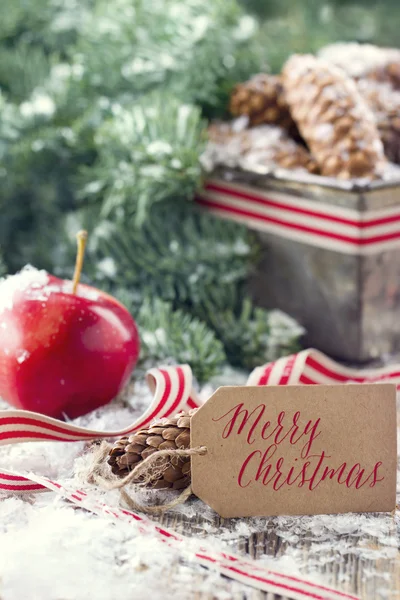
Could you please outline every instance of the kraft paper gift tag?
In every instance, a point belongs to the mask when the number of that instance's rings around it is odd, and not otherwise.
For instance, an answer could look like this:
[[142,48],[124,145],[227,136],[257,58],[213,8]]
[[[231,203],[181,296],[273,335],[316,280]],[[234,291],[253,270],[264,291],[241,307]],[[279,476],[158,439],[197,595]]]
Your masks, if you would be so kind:
[[363,385],[232,387],[222,387],[192,416],[191,433],[191,447],[204,446],[208,449],[204,456],[192,456],[192,488],[194,493],[224,517],[315,514],[328,513],[393,511],[396,503],[397,442],[396,437],[396,387],[391,384],[361,384]]

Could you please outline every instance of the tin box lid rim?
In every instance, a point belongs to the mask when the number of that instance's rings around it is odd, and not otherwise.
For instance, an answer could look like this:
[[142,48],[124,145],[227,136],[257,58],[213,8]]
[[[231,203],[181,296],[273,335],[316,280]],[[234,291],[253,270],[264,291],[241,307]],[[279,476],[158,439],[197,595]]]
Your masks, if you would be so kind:
[[294,172],[284,169],[272,169],[262,165],[249,167],[225,168],[225,172],[240,172],[254,176],[262,176],[268,179],[284,182],[311,185],[341,191],[353,192],[358,194],[383,189],[397,188],[400,187],[400,177],[387,180],[377,180],[371,181],[367,179],[340,180],[333,178],[313,174],[298,172]]

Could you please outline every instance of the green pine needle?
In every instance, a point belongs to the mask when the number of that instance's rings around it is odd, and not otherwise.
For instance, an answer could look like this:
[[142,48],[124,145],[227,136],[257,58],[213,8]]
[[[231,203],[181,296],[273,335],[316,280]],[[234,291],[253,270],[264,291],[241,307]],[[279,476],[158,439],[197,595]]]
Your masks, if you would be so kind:
[[254,368],[279,357],[299,350],[299,340],[305,331],[295,321],[280,311],[268,311],[262,308],[255,307],[242,286],[225,286],[224,290],[216,288],[210,290],[207,299],[202,303],[196,304],[193,308],[193,312],[216,332],[217,337],[222,341],[229,362],[233,365],[250,369]]
[[171,305],[159,299],[151,300],[145,299],[137,316],[142,347],[141,356],[143,360],[150,359],[156,364],[190,364],[194,374],[200,383],[207,381],[219,371],[226,359],[222,344],[217,338],[214,332],[199,320],[180,310],[174,311]]
[[8,272],[8,270],[1,253],[1,250],[0,253],[0,277],[4,277]]
[[114,116],[106,120],[95,136],[98,158],[95,164],[84,172],[87,182],[82,188],[81,197],[84,202],[91,202],[101,199],[101,217],[116,220],[123,220],[134,215],[137,225],[142,225],[153,205],[173,199],[177,202],[192,198],[200,184],[201,172],[199,157],[204,147],[203,126],[198,108],[183,104],[175,98],[165,94],[149,97],[129,106],[116,105]]
[[[118,287],[141,290],[149,295],[173,302],[175,307],[190,307],[206,301],[212,290],[224,290],[226,286],[235,285],[245,279],[256,252],[253,239],[247,228],[234,223],[220,220],[199,211],[188,205],[177,205],[169,202],[155,210],[143,227],[139,229],[128,220],[124,223],[103,222],[91,233],[87,252],[91,260],[91,277],[101,285],[105,282]],[[83,225],[89,225],[90,218]]]

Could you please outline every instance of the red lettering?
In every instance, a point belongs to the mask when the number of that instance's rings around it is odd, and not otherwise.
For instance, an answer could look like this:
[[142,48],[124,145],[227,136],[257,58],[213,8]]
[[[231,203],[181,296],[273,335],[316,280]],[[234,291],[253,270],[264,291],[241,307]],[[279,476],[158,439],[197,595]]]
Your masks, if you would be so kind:
[[[285,411],[281,411],[278,415],[275,427],[272,430],[272,424],[270,420],[265,421],[262,425],[260,422],[266,410],[266,404],[261,404],[251,411],[246,409],[244,403],[240,403],[219,417],[213,419],[214,422],[226,420],[222,433],[222,438],[225,439],[234,434],[239,435],[243,433],[247,434],[247,444],[253,444],[258,434],[264,441],[272,438],[277,445],[281,444],[284,440],[289,439],[291,445],[297,444],[304,436],[308,436],[308,440],[304,445],[301,452],[301,457],[306,459],[310,452],[313,442],[320,434],[318,428],[320,421],[319,417],[315,422],[309,420],[303,430],[300,429],[299,422],[301,415],[300,411],[295,412],[289,427],[285,434],[285,426],[284,422],[286,417]],[[262,429],[257,432],[256,430],[259,424]]]
[[385,477],[378,478],[378,470],[379,468],[382,464],[382,462],[377,462],[373,470],[368,477],[367,476],[363,482],[362,480],[362,476],[364,473],[364,468],[358,477],[356,481],[356,486],[355,484],[356,489],[360,489],[362,487],[367,484],[370,479],[373,478],[373,479],[370,484],[369,487],[374,487],[378,481],[383,481]]
[[341,482],[341,477],[344,476],[344,472],[347,466],[347,463],[345,462],[341,465],[342,469],[342,470],[337,479],[338,483],[340,484],[344,484],[346,480],[346,476]]
[[265,436],[265,431],[270,427],[271,423],[270,421],[267,421],[264,425],[262,429],[261,434],[262,439],[266,440],[267,439],[271,436],[272,436],[275,430],[272,433],[267,436]]
[[379,468],[382,464],[383,463],[379,461],[375,466],[373,470],[373,481],[371,482],[369,487],[374,487],[377,482],[385,480],[384,479],[384,477],[378,478],[378,470]]
[[[345,461],[338,468],[332,468],[328,466],[323,467],[324,461],[332,457],[323,451],[319,454],[309,456],[310,460],[291,466],[287,471],[284,467],[284,457],[280,457],[275,463],[270,462],[279,447],[273,443],[266,451],[256,450],[250,453],[241,466],[238,477],[239,487],[246,488],[254,481],[260,481],[264,487],[270,485],[277,492],[285,486],[291,487],[297,483],[297,487],[302,488],[305,484],[310,491],[314,491],[326,479],[335,480],[338,485],[344,485],[348,488],[359,489],[369,483],[369,487],[373,487],[385,478],[378,475],[382,462],[377,462],[369,475],[365,477],[365,469],[361,467],[360,463],[356,463],[349,470]],[[253,462],[254,457],[256,462]]]
[[285,415],[285,411],[283,411],[279,413],[278,418],[278,427],[276,428],[277,432],[275,436],[274,441],[276,444],[280,444],[285,438],[286,436],[279,440],[279,436],[282,432],[283,431],[283,427],[282,423],[284,419]]
[[309,484],[308,486],[311,492],[313,490],[321,483],[322,479],[320,477],[320,479],[316,484],[315,481],[318,473],[323,462],[325,458],[330,458],[330,456],[327,456],[324,451],[319,455],[314,455],[311,457],[315,458],[319,458],[318,462],[310,479],[309,480]]
[[297,421],[300,416],[300,412],[296,412],[294,416],[293,420],[295,427],[291,435],[290,439],[290,443],[293,445],[297,444],[304,436],[310,433],[309,439],[303,447],[301,453],[301,458],[307,458],[311,450],[312,445],[314,441],[321,434],[317,430],[320,423],[320,417],[314,422],[310,420],[307,424],[302,433],[295,440],[295,436],[298,430]]
[[[359,463],[355,463],[357,464],[353,465],[348,474],[345,481],[346,487],[350,488],[353,484],[361,478],[365,471],[364,469],[361,469],[361,465]],[[351,476],[352,478],[353,473],[357,468],[357,472],[353,481],[351,481]]]
[[290,437],[290,443],[291,445],[295,445],[301,438],[303,434],[301,434],[295,441],[294,437],[298,430],[299,429],[297,424],[300,416],[300,411],[296,412],[293,418],[294,429],[292,426],[291,431],[293,428],[293,430]]
[[250,414],[247,409],[243,409],[243,403],[241,403],[220,417],[218,418],[212,418],[215,423],[233,413],[232,417],[228,422],[223,430],[222,437],[224,439],[228,438],[231,434],[239,418],[243,415],[242,421],[238,424],[237,435],[241,434],[245,426],[256,411],[260,409],[247,435],[247,443],[252,444],[255,440],[252,436],[265,410],[265,404],[258,405]]
[[314,423],[311,421],[308,422],[304,430],[304,434],[308,434],[310,431],[310,437],[308,441],[304,446],[301,452],[301,458],[307,458],[311,450],[311,447],[315,439],[320,436],[321,432],[317,432],[317,430],[321,420],[319,417]]
[[284,480],[280,487],[277,485],[282,476],[281,467],[285,459],[281,458],[276,463],[277,476],[275,480],[273,485],[273,489],[276,491],[280,489],[285,483],[285,481]]
[[325,467],[324,473],[323,474],[321,478],[321,481],[323,481],[328,477],[332,480],[340,470],[339,478],[338,476],[338,481],[340,484],[339,480],[343,473],[346,467],[346,463],[341,464],[337,469],[330,469],[329,467]]
[[273,443],[264,453],[257,472],[255,479],[257,482],[263,476],[263,483],[265,486],[266,477],[268,476],[271,469],[271,464],[268,463],[275,453],[276,452],[277,446]]
[[258,454],[261,456],[261,451],[257,450],[251,453],[246,459],[243,464],[239,472],[238,479],[238,483],[240,487],[244,488],[248,486],[251,482],[253,480],[249,479],[248,483],[243,484],[243,477],[248,465],[254,456]]

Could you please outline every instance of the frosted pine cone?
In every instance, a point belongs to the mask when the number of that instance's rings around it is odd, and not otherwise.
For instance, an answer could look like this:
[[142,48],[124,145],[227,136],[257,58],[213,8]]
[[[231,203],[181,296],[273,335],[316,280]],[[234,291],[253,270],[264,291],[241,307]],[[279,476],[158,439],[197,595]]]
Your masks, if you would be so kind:
[[251,125],[268,124],[278,125],[296,134],[297,129],[291,116],[285,99],[280,77],[266,74],[258,74],[247,81],[236,85],[232,93],[230,101],[230,111],[235,116],[247,115]]
[[400,92],[394,91],[390,85],[378,83],[371,80],[366,79],[358,81],[358,88],[363,97],[366,101],[373,112],[386,155],[389,160],[394,163],[400,163]]
[[400,89],[400,50],[392,48],[383,48],[369,44],[347,43],[337,43],[326,46],[318,52],[318,56],[341,68],[350,76],[355,79],[366,78],[372,79],[390,84],[395,89]]
[[237,120],[231,123],[215,123],[210,126],[208,131],[210,140],[202,160],[210,170],[219,165],[234,167],[240,166],[245,167],[260,165],[266,166],[272,169],[279,167],[287,169],[305,171],[312,173],[318,173],[318,166],[306,148],[289,137],[286,131],[279,127],[275,126],[262,125],[248,129],[241,127]]
[[[193,410],[188,413],[181,413],[171,418],[156,421],[150,428],[141,430],[127,437],[123,437],[115,443],[110,451],[108,462],[112,469],[113,473],[119,476],[126,476],[142,461],[149,456],[165,449],[186,449],[190,447],[190,419],[197,410]],[[161,474],[150,482],[152,488],[161,488],[182,489],[190,485],[190,457],[172,457],[167,460]],[[132,483],[143,483],[143,479],[139,478]]]
[[380,178],[386,164],[383,148],[373,114],[359,93],[355,84],[342,70],[327,62],[310,55],[294,55],[286,63],[283,70],[283,82],[288,104],[301,133],[318,164],[323,175],[345,179],[365,177],[370,178]]

